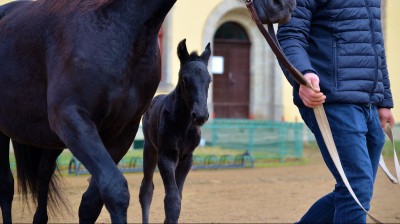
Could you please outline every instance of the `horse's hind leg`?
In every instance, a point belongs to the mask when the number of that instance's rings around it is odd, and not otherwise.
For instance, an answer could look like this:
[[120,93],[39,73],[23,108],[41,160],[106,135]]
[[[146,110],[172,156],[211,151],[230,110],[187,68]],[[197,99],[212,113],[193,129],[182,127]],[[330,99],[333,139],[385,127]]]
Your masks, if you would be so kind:
[[6,136],[0,132],[0,189],[0,206],[2,211],[3,223],[12,223],[11,212],[12,204],[14,193],[14,181],[12,173],[10,168],[9,153],[9,148],[10,138]]
[[42,154],[42,157],[39,164],[38,176],[39,178],[39,183],[38,202],[36,211],[34,216],[33,223],[47,223],[48,219],[47,208],[49,191],[52,177],[56,168],[56,163],[57,157],[61,154],[62,150],[46,150],[47,152]]
[[146,140],[144,144],[143,159],[143,171],[144,177],[141,184],[139,198],[142,210],[142,223],[149,223],[149,213],[150,207],[152,200],[154,187],[153,180],[153,175],[157,164],[158,156],[157,152],[151,145],[151,143],[146,143]]
[[178,187],[181,200],[182,200],[182,196],[183,186],[186,178],[192,166],[193,156],[194,155],[190,154],[188,155],[187,155],[179,161],[177,168],[175,173],[176,183]]
[[88,188],[84,194],[82,196],[81,205],[80,203],[79,212],[79,222],[82,223],[95,223],[97,219],[101,212],[102,208],[104,204],[101,198],[100,193],[96,184],[92,177]]

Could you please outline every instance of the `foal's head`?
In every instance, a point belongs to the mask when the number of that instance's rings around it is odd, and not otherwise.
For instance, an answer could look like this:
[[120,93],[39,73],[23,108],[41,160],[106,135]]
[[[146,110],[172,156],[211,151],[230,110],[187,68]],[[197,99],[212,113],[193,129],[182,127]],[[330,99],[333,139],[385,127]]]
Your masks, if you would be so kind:
[[208,88],[211,81],[211,77],[208,71],[207,67],[209,58],[211,54],[210,45],[209,43],[204,51],[200,56],[195,52],[193,52],[189,55],[186,45],[186,40],[184,39],[179,43],[178,48],[178,56],[180,60],[181,66],[180,64],[179,79],[178,88],[180,88],[185,105],[190,112],[191,117],[195,125],[200,126],[204,124],[208,120],[209,116],[207,105]]

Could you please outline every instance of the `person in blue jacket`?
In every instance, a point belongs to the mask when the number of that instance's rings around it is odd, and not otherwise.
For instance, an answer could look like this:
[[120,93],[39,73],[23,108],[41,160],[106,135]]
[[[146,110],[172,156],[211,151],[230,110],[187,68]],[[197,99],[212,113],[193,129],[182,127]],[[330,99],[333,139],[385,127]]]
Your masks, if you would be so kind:
[[354,191],[364,208],[369,209],[381,151],[385,141],[383,128],[387,122],[393,127],[394,119],[391,110],[393,104],[385,54],[381,22],[381,0],[297,0],[297,5],[289,23],[279,26],[277,37],[284,52],[293,64],[315,88],[316,92],[304,86],[300,86],[286,73],[286,77],[293,87],[293,94],[294,102],[298,107],[303,120],[314,134],[325,162],[336,181],[333,191],[316,201],[301,219],[299,223],[366,223],[366,215],[351,196],[334,165],[329,155],[314,115],[312,108],[323,104],[329,121],[335,143],[346,175]]

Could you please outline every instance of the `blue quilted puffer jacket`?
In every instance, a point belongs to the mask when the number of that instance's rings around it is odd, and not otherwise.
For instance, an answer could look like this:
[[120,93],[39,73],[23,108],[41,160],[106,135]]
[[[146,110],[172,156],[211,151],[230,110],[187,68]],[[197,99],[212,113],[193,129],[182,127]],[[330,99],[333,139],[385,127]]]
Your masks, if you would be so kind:
[[[321,91],[327,96],[326,103],[342,103],[371,104],[379,107],[392,108],[393,104],[386,62],[381,23],[380,0],[297,0],[297,6],[289,23],[279,26],[278,33],[278,39],[284,52],[292,63],[297,68],[304,74],[308,72],[314,72],[319,76]],[[293,86],[294,103],[299,106],[304,106],[298,95],[299,86],[289,75],[285,74],[288,80]]]

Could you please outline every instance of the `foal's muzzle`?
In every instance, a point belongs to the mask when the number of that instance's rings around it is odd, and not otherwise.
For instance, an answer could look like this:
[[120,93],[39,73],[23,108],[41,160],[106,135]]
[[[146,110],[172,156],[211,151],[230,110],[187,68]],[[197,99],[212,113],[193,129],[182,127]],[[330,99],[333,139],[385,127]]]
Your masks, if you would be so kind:
[[209,113],[208,112],[204,114],[200,115],[195,112],[192,112],[192,119],[195,125],[197,126],[201,126],[207,121],[209,117]]

